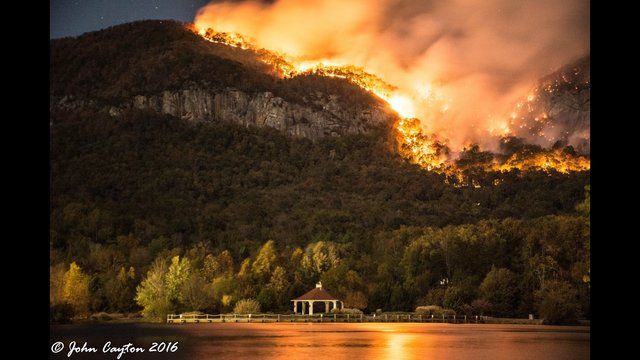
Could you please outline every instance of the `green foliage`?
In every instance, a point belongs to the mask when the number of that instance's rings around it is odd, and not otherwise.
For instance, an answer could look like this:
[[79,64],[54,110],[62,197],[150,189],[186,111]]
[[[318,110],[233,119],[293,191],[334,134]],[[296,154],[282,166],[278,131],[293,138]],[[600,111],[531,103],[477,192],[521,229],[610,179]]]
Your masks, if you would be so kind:
[[268,309],[273,309],[276,305],[277,302],[276,293],[271,287],[263,287],[260,291],[257,297],[257,301],[261,306],[261,308]]
[[444,305],[444,299],[446,291],[446,289],[444,288],[439,287],[437,288],[430,289],[425,298],[424,303],[433,305],[442,306]]
[[576,206],[576,210],[578,211],[585,216],[588,217],[590,216],[590,185],[586,185],[584,189],[585,189],[585,199],[580,203]]
[[427,306],[420,306],[416,307],[415,312],[418,315],[430,316],[432,315],[437,316],[441,316],[443,313],[443,308],[439,306],[435,305],[429,305]]
[[460,309],[464,304],[469,302],[470,298],[469,294],[465,292],[462,288],[455,286],[449,286],[445,291],[443,298],[443,307],[451,309]]
[[206,281],[205,277],[198,272],[194,272],[181,285],[178,298],[182,304],[184,304],[187,309],[194,311],[202,311],[208,308],[211,308],[214,303],[214,294],[212,284]]
[[268,240],[261,248],[255,260],[252,264],[252,271],[255,276],[259,279],[263,279],[267,278],[270,274],[275,262],[276,258],[276,253],[274,244],[274,240]]
[[515,306],[517,283],[516,275],[509,269],[493,267],[487,274],[480,286],[480,293],[483,299],[490,303],[492,312],[496,315],[505,317],[511,315]]
[[333,243],[329,243],[322,241],[317,241],[319,242],[312,243],[307,246],[301,263],[302,263],[303,268],[315,276],[319,275],[337,265],[339,261],[335,245]]
[[260,303],[253,299],[240,299],[236,304],[234,308],[233,312],[237,314],[257,314],[261,312]]
[[159,258],[153,264],[146,277],[137,288],[136,301],[139,305],[143,307],[142,313],[145,318],[153,319],[159,321],[163,321],[166,317],[173,309],[168,294],[166,283],[166,275],[168,271],[168,265],[163,259]]
[[[589,172],[567,174],[539,172],[484,173],[480,166],[500,157],[472,146],[463,152],[457,164],[482,187],[452,186],[452,177],[425,171],[400,159],[393,134],[383,127],[366,134],[324,138],[316,141],[286,136],[274,129],[246,127],[219,121],[200,125],[150,111],[126,111],[115,117],[86,107],[80,110],[51,109],[50,305],[71,301],[78,315],[93,311],[136,311],[139,305],[146,317],[161,319],[170,311],[198,309],[229,311],[237,299],[257,298],[266,311],[289,309],[290,299],[309,290],[318,280],[352,307],[409,311],[417,305],[438,305],[480,313],[527,315],[535,308],[534,294],[560,280],[575,286],[578,300],[588,315],[590,262],[589,227],[590,201]],[[86,34],[76,38],[50,41],[51,93],[54,99],[95,103],[97,107],[129,101],[136,95],[151,95],[198,85],[213,92],[231,87],[249,93],[268,91],[291,102],[314,108],[313,99],[332,95],[346,106],[372,105],[379,101],[346,80],[307,75],[285,80],[274,79],[251,52],[208,43],[176,22],[141,21]],[[541,148],[512,137],[501,142],[503,156],[541,152]],[[75,264],[72,280],[65,280],[68,264]]]
[[540,290],[535,292],[536,306],[545,324],[576,324],[581,314],[581,309],[578,301],[576,289],[567,281],[548,281]]
[[180,289],[189,278],[191,274],[191,265],[188,258],[184,257],[181,260],[179,256],[174,256],[171,260],[165,280],[166,284],[166,293],[168,300],[174,302],[178,300],[180,295]]

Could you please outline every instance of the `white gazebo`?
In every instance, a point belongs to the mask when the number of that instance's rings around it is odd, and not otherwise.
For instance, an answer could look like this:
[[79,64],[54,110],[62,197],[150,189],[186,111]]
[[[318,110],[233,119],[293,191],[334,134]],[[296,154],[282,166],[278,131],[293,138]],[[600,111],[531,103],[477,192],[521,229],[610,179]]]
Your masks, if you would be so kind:
[[[322,288],[321,282],[318,282],[315,288],[301,296],[295,299],[291,300],[293,303],[294,314],[298,314],[298,303],[302,303],[302,309],[301,314],[307,313],[307,303],[309,308],[308,313],[309,315],[313,315],[313,307],[314,303],[319,302],[325,304],[325,312],[329,313],[331,309],[338,307],[338,302],[340,302],[340,308],[343,308],[343,303],[338,299],[332,295],[326,290]],[[330,304],[333,304],[333,307],[331,308]]]

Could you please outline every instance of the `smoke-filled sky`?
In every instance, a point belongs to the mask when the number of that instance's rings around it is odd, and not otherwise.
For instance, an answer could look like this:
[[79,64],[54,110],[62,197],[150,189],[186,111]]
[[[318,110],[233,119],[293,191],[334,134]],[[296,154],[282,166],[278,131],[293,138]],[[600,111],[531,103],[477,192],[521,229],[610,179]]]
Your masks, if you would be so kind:
[[321,61],[327,64],[350,64],[361,66],[399,88],[396,100],[405,116],[416,116],[422,120],[425,130],[445,136],[455,149],[470,141],[482,143],[487,130],[497,131],[504,126],[506,114],[520,96],[529,91],[538,79],[590,52],[590,5],[588,0],[332,0],[221,1],[213,1],[198,12],[195,21],[198,27],[211,27],[218,31],[237,32],[254,39],[258,46],[279,51],[311,61]]

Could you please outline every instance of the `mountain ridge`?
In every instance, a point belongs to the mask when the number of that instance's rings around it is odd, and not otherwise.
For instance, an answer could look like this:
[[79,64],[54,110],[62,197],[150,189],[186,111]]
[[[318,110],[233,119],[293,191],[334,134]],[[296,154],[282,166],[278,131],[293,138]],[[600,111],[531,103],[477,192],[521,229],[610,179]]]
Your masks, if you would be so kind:
[[[103,111],[115,116],[128,109],[148,109],[193,121],[230,121],[244,125],[271,126],[291,135],[307,137],[313,140],[326,136],[365,133],[377,127],[391,128],[398,117],[385,102],[343,79],[309,75],[288,79],[279,79],[268,72],[268,67],[240,50],[213,44],[192,33],[184,24],[170,21],[140,21],[86,34],[74,39],[51,40],[52,51],[50,109],[73,111],[87,109]],[[218,56],[220,53],[243,59],[243,63]],[[151,37],[148,43],[140,44],[139,38]],[[158,39],[158,33],[168,34],[162,39]]]

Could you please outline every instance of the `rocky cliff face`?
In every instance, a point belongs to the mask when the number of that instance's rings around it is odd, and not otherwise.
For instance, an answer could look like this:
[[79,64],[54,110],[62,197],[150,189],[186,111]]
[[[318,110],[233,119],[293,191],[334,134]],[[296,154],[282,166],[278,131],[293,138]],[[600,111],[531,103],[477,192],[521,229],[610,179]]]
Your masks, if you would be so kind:
[[314,140],[327,136],[365,133],[374,128],[391,126],[398,116],[382,103],[373,106],[365,105],[347,107],[341,104],[337,95],[329,95],[319,92],[305,96],[305,105],[288,102],[270,92],[251,94],[229,88],[220,92],[212,92],[199,88],[193,88],[176,91],[165,91],[153,96],[139,95],[130,100],[115,106],[101,106],[94,101],[82,101],[69,96],[51,100],[51,109],[64,109],[74,111],[89,108],[100,111],[107,111],[113,116],[118,116],[125,110],[131,109],[150,110],[196,122],[229,121],[248,126],[271,127],[289,135],[308,138]]

